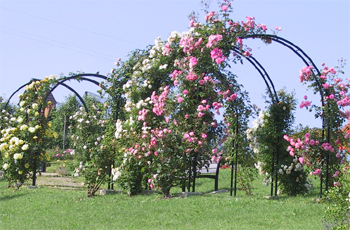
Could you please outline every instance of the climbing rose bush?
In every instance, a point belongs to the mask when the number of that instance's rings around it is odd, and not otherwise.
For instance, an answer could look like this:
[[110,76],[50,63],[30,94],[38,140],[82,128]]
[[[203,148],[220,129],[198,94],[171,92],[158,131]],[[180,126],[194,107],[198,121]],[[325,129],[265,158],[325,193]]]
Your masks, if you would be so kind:
[[105,118],[105,110],[101,104],[97,103],[98,104],[92,104],[90,111],[85,111],[82,107],[73,115],[69,118],[76,123],[74,134],[71,137],[75,151],[76,156],[79,161],[79,165],[75,169],[76,173],[81,174],[85,177],[85,183],[88,189],[88,196],[94,196],[100,187],[110,175],[112,162],[111,159],[114,153],[110,151],[108,145],[112,145],[112,143],[106,143],[105,138],[106,128],[107,130],[106,123],[108,122]]
[[[325,196],[333,203],[326,210],[327,215],[326,219],[331,221],[331,225],[336,229],[348,228],[349,205],[347,206],[349,185],[348,167],[349,151],[346,150],[350,143],[349,139],[350,135],[348,131],[350,115],[349,108],[350,103],[349,84],[349,78],[345,80],[339,76],[344,73],[342,69],[345,65],[345,61],[340,59],[339,66],[335,67],[328,67],[323,62],[321,70],[317,71],[311,66],[304,67],[300,71],[299,80],[304,84],[308,84],[309,88],[315,93],[322,95],[321,106],[307,100],[308,96],[304,96],[304,101],[301,102],[300,108],[305,108],[315,112],[315,118],[322,118],[323,129],[307,129],[302,135],[292,136],[286,136],[285,138],[290,144],[288,148],[290,155],[297,158],[301,164],[308,166],[310,175],[319,177],[326,183],[325,187],[329,189]],[[344,128],[345,121],[347,123]]]
[[27,180],[32,173],[37,171],[39,166],[39,161],[45,161],[46,159],[45,149],[50,139],[55,136],[50,127],[51,126],[44,114],[44,110],[50,106],[51,102],[44,101],[51,87],[56,81],[55,76],[51,76],[39,81],[34,80],[26,86],[26,90],[24,94],[20,95],[19,108],[10,120],[10,121],[1,131],[0,148],[0,152],[2,156],[2,162],[1,162],[5,177],[9,182],[9,186],[14,186],[18,188]]
[[[122,162],[113,169],[116,178],[131,194],[140,192],[143,183],[148,182],[145,186],[162,190],[165,197],[169,197],[169,192],[171,187],[183,182],[188,170],[193,163],[199,168],[208,163],[209,159],[219,151],[215,139],[222,134],[228,125],[225,121],[221,123],[216,120],[216,115],[220,115],[222,108],[236,99],[237,94],[233,89],[236,84],[234,75],[226,69],[228,61],[236,62],[241,60],[242,56],[250,56],[250,50],[243,46],[241,37],[250,34],[265,32],[266,27],[256,24],[253,17],[247,17],[245,22],[235,22],[226,16],[232,10],[229,2],[223,0],[221,12],[210,11],[205,17],[205,22],[201,23],[195,16],[190,19],[190,30],[182,33],[173,31],[165,42],[157,37],[155,44],[144,50],[138,50],[133,53],[128,61],[112,72],[112,79],[121,74],[129,76],[123,87],[125,98],[125,119],[119,119],[116,123],[116,131],[115,136],[118,142],[124,149],[124,156]],[[240,54],[231,52],[232,45],[240,48]]]
[[[345,81],[339,77],[342,72],[341,68],[346,64],[341,59],[339,67],[332,68],[325,65],[318,71],[322,74],[317,76],[313,71],[313,66],[307,66],[300,70],[299,78],[301,83],[308,84],[315,93],[319,93],[323,95],[323,101],[321,101],[322,107],[307,100],[308,96],[304,96],[304,101],[301,102],[300,107],[315,111],[315,117],[323,119],[323,128],[330,127],[328,137],[326,130],[306,128],[305,132],[300,133],[300,135],[292,136],[285,136],[285,140],[289,142],[288,150],[290,155],[297,158],[300,163],[308,166],[310,175],[322,177],[328,181],[328,187],[338,186],[336,173],[346,161],[348,154],[341,146],[348,145],[350,134],[342,131],[344,122],[349,120],[350,116],[349,107],[350,103],[349,86],[349,79]],[[327,173],[326,164],[327,160],[329,165]]]

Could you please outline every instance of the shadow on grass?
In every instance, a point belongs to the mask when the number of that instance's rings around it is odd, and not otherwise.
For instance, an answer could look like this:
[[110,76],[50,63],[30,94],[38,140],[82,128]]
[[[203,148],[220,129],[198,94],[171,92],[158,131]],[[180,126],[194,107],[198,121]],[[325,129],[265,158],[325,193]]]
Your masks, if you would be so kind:
[[66,185],[40,185],[40,187],[53,189],[64,190],[69,190],[80,191],[84,191],[87,189],[83,187],[74,186]]
[[20,193],[22,194],[16,193],[15,194],[7,195],[1,195],[0,200],[0,202],[14,199],[22,196],[26,194]]

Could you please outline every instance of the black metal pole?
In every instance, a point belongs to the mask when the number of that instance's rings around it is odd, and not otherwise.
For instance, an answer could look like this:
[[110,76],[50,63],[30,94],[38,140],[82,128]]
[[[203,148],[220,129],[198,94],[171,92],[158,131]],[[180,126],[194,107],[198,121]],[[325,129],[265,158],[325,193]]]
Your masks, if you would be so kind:
[[[325,189],[327,191],[328,191],[329,177],[329,151],[327,151],[326,156],[326,179],[325,184],[326,182]],[[330,143],[330,119],[328,116],[327,136],[327,142]],[[328,112],[329,110],[329,105],[328,107]]]
[[323,183],[323,176],[321,172],[320,177],[320,198],[322,198],[322,193],[323,185],[322,187]]
[[236,137],[236,141],[234,142],[235,146],[234,145],[235,157],[235,177],[234,192],[234,196],[236,196],[237,188],[237,178],[238,162],[238,130],[239,130],[238,126],[239,124],[238,119],[238,115],[237,113],[235,114],[236,118],[236,131],[235,129]]
[[237,188],[237,178],[238,162],[238,147],[237,142],[236,140],[235,153],[235,167],[234,165],[235,169],[235,179],[234,192],[234,196],[236,196]]
[[108,184],[107,182],[108,186],[108,190],[111,189],[111,185],[112,181],[111,182],[112,175],[111,168],[112,170],[111,164],[109,164],[108,169],[109,169],[108,176]]
[[274,161],[275,155],[273,152],[272,160],[271,171],[270,175],[271,181],[271,190],[270,195],[273,196],[273,191],[274,185],[273,186],[274,179],[273,181],[274,166]]
[[325,184],[325,190],[328,191],[329,177],[329,151],[327,151],[326,156],[326,173],[325,177],[326,175]]
[[36,178],[37,164],[37,158],[35,154],[34,156],[34,163],[33,167],[34,165],[33,170],[32,185],[32,186],[36,186]]
[[[281,142],[277,141],[279,142],[276,144],[275,166],[274,171],[275,169],[275,196],[277,196],[277,194],[278,188],[277,190],[278,184],[278,168],[279,152],[280,151],[279,144]],[[275,118],[277,125],[275,127],[278,134],[282,134],[282,129],[280,124],[280,120],[278,116]],[[282,138],[281,143],[283,140]]]
[[190,192],[191,185],[191,181],[192,167],[192,159],[189,159],[189,163],[188,178],[189,176],[188,180],[187,191]]
[[[232,158],[231,160],[231,173],[230,188],[230,196],[232,196],[233,184],[233,172],[234,168],[233,170],[234,165],[233,160]],[[233,159],[233,154],[234,155],[232,152],[231,156]],[[234,152],[234,147],[233,150]]]
[[193,181],[192,188],[192,192],[195,192],[195,187],[196,173],[196,168],[197,164],[195,163],[197,163],[196,159],[196,155],[193,160]]
[[278,180],[278,172],[277,168],[279,155],[279,148],[277,145],[276,158],[276,162],[275,177],[275,196],[277,196],[277,192]]

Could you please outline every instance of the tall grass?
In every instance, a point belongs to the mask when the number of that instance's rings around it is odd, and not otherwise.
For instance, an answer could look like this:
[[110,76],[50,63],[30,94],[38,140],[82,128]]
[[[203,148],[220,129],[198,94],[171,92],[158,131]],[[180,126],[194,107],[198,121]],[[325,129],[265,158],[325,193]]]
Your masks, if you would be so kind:
[[[123,194],[119,194],[86,198],[86,190],[67,190],[55,189],[51,187],[41,186],[37,189],[28,189],[22,188],[16,192],[11,189],[6,189],[7,182],[0,181],[0,229],[319,229],[323,228],[322,220],[324,204],[312,202],[312,198],[317,198],[317,188],[308,196],[289,197],[281,195],[277,200],[264,199],[264,195],[269,195],[269,187],[263,186],[259,178],[254,185],[253,196],[246,196],[243,191],[238,191],[237,197],[230,197],[229,192],[214,194],[210,193],[214,188],[214,180],[202,178],[197,180],[196,190],[205,194],[201,196],[190,196],[186,198],[176,197],[181,188],[173,188],[171,191],[174,197],[169,199],[163,199],[161,194],[142,195],[131,197]],[[220,174],[219,189],[229,189],[230,183],[230,175],[229,170],[221,170]]]

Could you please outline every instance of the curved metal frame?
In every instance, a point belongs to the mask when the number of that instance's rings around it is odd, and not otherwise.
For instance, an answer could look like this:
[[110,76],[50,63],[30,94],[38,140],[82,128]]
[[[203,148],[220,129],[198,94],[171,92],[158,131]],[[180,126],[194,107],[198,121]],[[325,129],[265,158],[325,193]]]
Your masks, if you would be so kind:
[[[320,95],[321,99],[322,109],[323,110],[325,103],[324,96],[327,96],[327,91],[324,91],[321,85],[316,76],[321,76],[321,74],[317,67],[314,63],[312,59],[299,47],[293,43],[283,38],[276,35],[264,34],[256,34],[252,35],[248,35],[241,38],[246,39],[250,38],[254,39],[256,38],[265,39],[269,39],[282,45],[288,48],[296,54],[307,66],[313,66],[314,79],[317,85]],[[325,158],[321,152],[322,162],[326,161],[325,185],[325,189],[327,192],[328,188],[329,168],[329,152],[326,152]],[[322,118],[322,139],[324,139],[325,134],[325,130],[327,130],[327,142],[330,143],[330,126],[325,127],[325,121],[323,116]],[[323,175],[321,175],[320,182],[320,196],[322,196]],[[328,100],[327,102],[328,106],[329,104]]]
[[[243,51],[237,47],[232,45],[231,49],[242,57],[243,57],[253,65],[254,67],[259,73],[263,79],[268,89],[273,104],[275,104],[279,103],[279,99],[276,92],[274,84],[269,75],[265,69],[252,55],[248,56],[243,55]],[[270,178],[272,179],[271,183],[271,196],[273,196],[274,190],[275,188],[275,196],[277,196],[277,185],[278,177],[277,168],[272,174],[276,174]],[[236,148],[235,149],[236,142],[233,143],[235,150],[236,157],[235,155],[236,162],[235,171],[234,178],[235,176],[234,196],[236,196],[236,192],[237,186],[236,187],[237,173],[237,162],[238,152]],[[276,160],[272,162],[272,169],[276,168],[278,164],[278,159],[279,151],[277,148],[277,154],[272,157]],[[233,166],[232,164],[231,171],[231,190],[230,195],[232,196],[233,173]],[[235,131],[238,132],[238,130]]]
[[[50,90],[46,95],[43,100],[46,101],[47,97],[60,85],[64,86],[76,95],[84,106],[86,112],[88,112],[88,109],[85,103],[85,102],[78,92],[77,92],[71,87],[64,83],[65,82],[73,79],[76,80],[80,81],[81,80],[90,82],[96,85],[101,87],[100,83],[94,80],[85,77],[93,77],[100,78],[106,80],[107,78],[108,77],[102,75],[96,74],[86,73],[88,74],[79,74],[68,77],[66,77],[58,81]],[[7,101],[4,108],[6,109],[11,99],[15,94],[26,86],[30,84],[34,81],[40,81],[40,79],[32,79],[27,83],[25,84],[20,87],[14,92],[11,95]],[[35,186],[36,184],[36,179],[37,161],[37,157],[35,157],[34,160],[34,167],[33,172],[32,185]],[[42,104],[39,109],[40,111],[42,106]]]
[[[273,104],[277,104],[279,101],[276,91],[275,86],[269,75],[266,71],[265,69],[252,55],[248,56],[243,55],[243,51],[237,47],[232,45],[231,49],[243,57],[253,65],[263,79],[268,90]],[[274,173],[275,175],[271,177],[271,196],[273,196],[273,192],[275,188],[275,196],[277,196],[277,180],[278,176],[277,169],[276,170],[278,163],[279,149],[277,149],[276,156],[273,153],[273,158],[276,160],[272,162],[272,169],[276,169],[272,172],[272,176]],[[238,152],[236,148],[236,156],[235,158],[236,160],[235,175],[234,174],[235,179],[234,194],[236,197],[236,193],[237,185],[236,187],[237,179],[237,162]],[[233,172],[234,171],[231,171],[231,191],[230,193],[232,197]],[[235,149],[236,142],[233,143]],[[231,170],[233,170],[233,167],[231,167]],[[236,132],[238,132],[237,129]]]
[[[273,103],[278,103],[279,101],[273,82],[263,66],[251,55],[252,56],[244,56],[242,51],[238,48],[234,46],[230,48],[232,49],[232,50],[239,54],[252,64],[259,73],[263,79],[269,91],[271,99],[272,99]],[[272,87],[273,93],[271,90]],[[266,79],[267,77],[268,81]]]
[[[47,94],[44,99],[45,100],[46,100],[49,94],[55,90],[58,86],[59,85],[61,85],[65,87],[74,93],[79,99],[82,103],[86,111],[88,112],[87,106],[86,105],[79,93],[77,93],[74,89],[70,87],[66,84],[64,84],[65,81],[72,80],[72,79],[79,80],[83,80],[91,82],[95,84],[96,85],[100,86],[100,84],[98,82],[88,78],[83,77],[85,76],[89,77],[93,77],[100,78],[105,80],[108,78],[107,77],[103,75],[87,73],[88,74],[79,74],[64,78],[57,83]],[[21,86],[15,91],[13,92],[7,101],[4,108],[6,109],[10,101],[14,95],[26,86],[30,84],[34,81],[40,81],[40,79],[31,79],[29,82]]]
[[75,90],[64,83],[64,82],[72,80],[72,79],[80,81],[81,80],[90,82],[98,86],[100,86],[100,83],[94,80],[87,78],[83,77],[85,76],[94,77],[100,78],[106,80],[107,78],[107,77],[102,75],[96,74],[77,74],[79,75],[75,75],[68,77],[66,77],[57,82],[57,83],[47,94],[44,99],[45,101],[51,92],[52,92],[60,85],[61,85],[67,88],[75,94],[79,99],[82,103],[84,107],[86,112],[88,112],[88,109],[83,99]]
[[[324,107],[324,96],[323,89],[321,85],[316,76],[321,74],[317,67],[312,60],[302,49],[291,42],[283,38],[276,35],[262,34],[255,34],[241,37],[242,39],[255,38],[265,39],[269,39],[283,45],[291,50],[308,66],[311,64],[313,67],[314,79],[316,82],[320,93],[321,99],[322,107]],[[271,79],[266,71],[260,63],[252,56],[244,56],[239,48],[234,46],[230,48],[243,57],[252,64],[259,73],[263,79],[268,89],[273,103],[277,103],[279,102],[275,88],[273,83]],[[96,81],[85,77],[92,77],[101,78],[105,80],[108,78],[102,75],[88,73],[86,74],[79,74],[64,78],[61,80],[49,91],[44,99],[46,100],[50,93],[52,92],[60,85],[64,86],[75,94],[83,104],[87,113],[88,111],[87,106],[82,98],[75,90],[63,82],[74,79],[77,80],[83,80],[88,81],[96,85],[101,85]],[[328,171],[329,163],[329,153],[327,153],[326,158],[326,185],[325,189],[328,190],[328,179],[329,175]],[[20,90],[37,79],[32,79],[31,81],[17,89],[10,97],[5,106],[5,110],[8,105],[12,97]],[[322,139],[324,138],[325,124],[324,118],[322,116]],[[330,142],[330,128],[328,124],[327,131],[327,141]],[[275,185],[275,195],[277,195],[277,174],[276,172]],[[321,176],[320,196],[322,196],[322,189],[323,177]],[[278,154],[277,152],[276,161],[276,168],[278,163]],[[34,171],[33,182],[35,186],[35,173]],[[273,192],[273,184],[271,190],[271,196]],[[325,159],[322,155],[322,161]],[[277,169],[274,170],[277,172]]]

